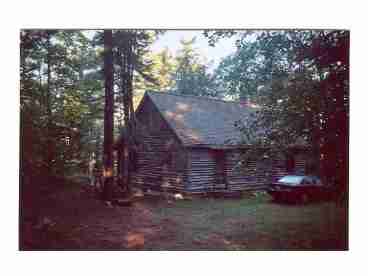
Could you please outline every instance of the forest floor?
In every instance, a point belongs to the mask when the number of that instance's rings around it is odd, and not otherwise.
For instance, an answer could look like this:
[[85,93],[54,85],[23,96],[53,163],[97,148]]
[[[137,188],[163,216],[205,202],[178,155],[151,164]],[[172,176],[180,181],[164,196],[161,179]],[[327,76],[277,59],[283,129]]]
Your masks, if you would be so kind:
[[35,191],[22,191],[21,206],[19,247],[22,250],[189,250],[347,250],[347,211],[333,202],[312,203],[305,205],[297,205],[273,203],[266,195],[250,196],[240,199],[223,199],[203,198],[169,201],[160,197],[146,196],[137,201],[130,207],[110,206],[99,200],[87,185],[72,183],[59,184],[58,189]]

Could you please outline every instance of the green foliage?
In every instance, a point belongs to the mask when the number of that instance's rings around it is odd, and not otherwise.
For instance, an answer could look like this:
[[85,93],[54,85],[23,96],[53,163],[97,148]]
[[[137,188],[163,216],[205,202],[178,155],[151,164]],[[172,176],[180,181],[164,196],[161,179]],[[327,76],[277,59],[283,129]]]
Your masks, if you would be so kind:
[[310,33],[309,31],[263,31],[251,32],[243,32],[238,34],[239,38],[236,43],[237,45],[237,51],[231,56],[224,58],[217,69],[217,75],[225,87],[228,93],[237,97],[247,98],[257,102],[261,94],[260,90],[262,87],[269,86],[271,81],[287,79],[294,70],[296,57],[295,48],[301,41],[305,42]]
[[176,58],[176,68],[174,77],[175,79],[175,86],[174,91],[179,94],[200,96],[215,97],[219,95],[219,90],[215,81],[215,76],[209,73],[209,66],[204,59],[194,47],[195,41],[195,36],[193,39],[188,41],[182,40],[181,43],[181,48]]
[[214,47],[217,42],[222,38],[230,37],[236,34],[237,32],[233,30],[205,30],[204,29],[203,34],[208,40],[210,46]]
[[99,101],[92,101],[101,97],[101,79],[89,78],[88,74],[98,71],[98,61],[96,53],[89,40],[81,31],[35,31],[21,31],[21,148],[21,161],[22,173],[28,177],[34,174],[63,174],[71,169],[85,168],[94,149],[91,144],[95,138],[91,136],[91,129],[95,128],[95,123],[101,116]]
[[176,55],[171,54],[167,48],[158,53],[150,52],[145,52],[140,58],[145,66],[140,66],[141,70],[135,75],[134,82],[134,89],[135,105],[136,107],[143,95],[144,91],[151,90],[156,91],[167,92],[171,91],[179,94],[200,96],[219,97],[223,91],[220,84],[216,79],[216,75],[210,72],[209,68],[210,66],[205,59],[195,47],[195,38],[188,41],[181,41],[181,47]]
[[151,61],[151,67],[147,68],[153,79],[155,79],[155,82],[145,82],[145,90],[152,90],[167,91],[173,88],[175,84],[175,80],[173,79],[173,75],[175,71],[176,67],[174,56],[169,52],[168,47],[162,51],[158,53],[149,53],[148,57]]
[[142,98],[145,91],[153,90],[156,91],[166,92],[173,89],[175,82],[173,77],[175,70],[175,61],[174,57],[167,48],[162,51],[158,53],[148,52],[143,58],[150,61],[143,71],[144,76],[149,76],[152,78],[149,80],[145,79],[141,74],[136,74],[134,80],[134,104],[136,108]]

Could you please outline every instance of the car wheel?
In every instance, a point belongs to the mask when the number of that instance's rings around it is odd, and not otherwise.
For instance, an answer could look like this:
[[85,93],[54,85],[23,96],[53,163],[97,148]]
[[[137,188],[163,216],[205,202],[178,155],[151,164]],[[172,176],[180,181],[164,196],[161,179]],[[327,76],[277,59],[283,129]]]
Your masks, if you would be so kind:
[[303,193],[301,196],[301,202],[304,204],[308,202],[309,202],[309,195],[307,193]]
[[282,195],[278,193],[274,193],[272,196],[272,198],[274,202],[278,202],[282,201]]
[[273,195],[273,197],[272,197],[274,202],[279,202],[280,200],[280,196],[276,194],[277,195]]

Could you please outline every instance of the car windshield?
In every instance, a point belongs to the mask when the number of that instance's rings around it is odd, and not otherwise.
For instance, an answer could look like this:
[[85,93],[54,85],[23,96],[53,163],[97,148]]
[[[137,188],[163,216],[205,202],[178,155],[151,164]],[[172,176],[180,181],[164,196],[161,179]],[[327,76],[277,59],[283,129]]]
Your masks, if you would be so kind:
[[280,179],[279,180],[278,182],[282,183],[286,183],[295,185],[299,185],[302,181],[304,177],[302,176],[293,176],[289,175],[291,176],[285,176]]

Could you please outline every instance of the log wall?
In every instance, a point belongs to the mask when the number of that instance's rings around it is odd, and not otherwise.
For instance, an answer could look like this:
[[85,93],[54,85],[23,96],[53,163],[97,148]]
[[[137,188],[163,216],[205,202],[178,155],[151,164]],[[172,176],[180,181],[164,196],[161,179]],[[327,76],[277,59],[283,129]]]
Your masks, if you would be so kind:
[[238,164],[240,157],[240,152],[235,150],[228,152],[226,156],[226,164],[228,187],[231,190],[252,190],[263,189],[271,183],[273,175],[278,170],[275,166],[275,162],[272,162],[261,164],[261,162],[249,161],[244,169]]
[[227,167],[226,165],[228,180],[228,186],[230,190],[264,189],[265,188],[272,183],[278,180],[279,178],[288,174],[305,174],[306,156],[304,153],[300,152],[295,153],[294,157],[295,161],[295,169],[291,172],[286,171],[286,162],[285,157],[281,156],[272,160],[265,162],[257,161],[250,161],[247,165],[245,169],[238,166],[237,165],[240,155],[239,151],[230,151],[227,155]]
[[[188,176],[187,189],[192,192],[215,191],[227,189],[232,191],[249,190],[260,190],[264,189],[269,185],[284,175],[289,174],[286,170],[286,161],[282,156],[269,162],[251,161],[247,164],[246,169],[238,165],[240,158],[240,150],[225,150],[224,173],[220,173],[216,158],[216,154],[211,149],[198,149],[192,148],[188,154]],[[295,173],[302,174],[305,172],[305,155],[299,154],[295,156]]]
[[219,176],[217,170],[215,153],[211,150],[207,149],[198,149],[192,148],[188,153],[188,174],[187,191],[192,192],[197,192],[212,191],[225,188],[226,183],[219,183],[217,180]]
[[186,172],[187,160],[186,150],[184,149],[167,123],[162,117],[150,100],[148,97],[141,110],[137,115],[137,119],[140,125],[138,133],[139,146],[137,153],[137,170],[132,175],[133,185],[143,188],[149,188],[155,190],[184,191],[187,176]]

